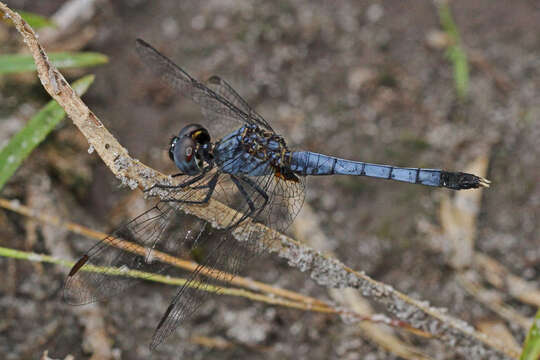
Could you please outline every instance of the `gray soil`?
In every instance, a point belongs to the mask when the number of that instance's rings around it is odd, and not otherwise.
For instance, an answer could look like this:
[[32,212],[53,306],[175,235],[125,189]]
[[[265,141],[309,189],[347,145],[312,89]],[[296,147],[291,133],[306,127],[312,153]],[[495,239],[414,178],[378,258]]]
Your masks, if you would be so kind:
[[[540,8],[536,1],[507,2],[502,0],[452,1],[452,8],[464,45],[490,67],[471,65],[469,99],[459,102],[455,94],[452,69],[442,50],[428,46],[427,36],[440,28],[436,8],[431,1],[402,2],[312,1],[155,1],[123,0],[104,2],[93,22],[96,33],[85,49],[109,55],[110,63],[88,71],[97,79],[83,99],[134,157],[166,173],[176,171],[165,153],[170,138],[186,124],[202,118],[196,106],[161,85],[140,63],[134,51],[135,38],[142,37],[200,80],[219,73],[288,140],[289,145],[351,159],[393,165],[463,170],[476,156],[489,155],[488,176],[493,186],[484,192],[478,222],[476,249],[492,256],[518,276],[538,284],[540,268],[539,226],[540,210]],[[465,292],[421,224],[437,224],[441,194],[447,191],[413,185],[353,177],[321,177],[308,179],[305,203],[314,208],[329,246],[345,264],[414,297],[448,309],[449,313],[474,325],[483,320],[501,319]],[[269,306],[239,298],[221,297],[211,299],[152,354],[152,359],[264,359],[393,359],[397,357],[368,341],[354,325],[347,325],[338,317]],[[35,205],[42,203],[62,218],[107,232],[145,207],[141,193],[122,188],[95,154],[88,155],[85,141],[67,119],[33,154],[17,172],[1,195]],[[79,315],[86,308],[68,306],[60,300],[66,268],[0,258],[0,353],[6,359],[36,359],[46,348],[53,359],[72,354],[78,359],[91,358],[85,350],[85,325]],[[144,283],[100,305],[107,334],[119,359],[147,359],[150,338],[175,289],[169,286]],[[0,210],[0,246],[58,255],[57,248],[68,247],[79,256],[93,241],[57,231],[53,236],[20,216]],[[322,299],[329,299],[328,291],[272,255],[246,268],[242,275]],[[1,80],[1,124],[27,100],[37,108],[47,97],[36,82],[19,82],[17,76]],[[399,331],[399,336],[438,359],[461,359],[452,349],[436,340],[426,341]],[[10,7],[51,15],[63,2],[12,1]],[[190,341],[195,335],[223,339],[234,345],[226,349],[209,348]],[[527,318],[534,314],[535,309],[508,298],[509,304]],[[13,50],[20,37],[10,31],[10,48],[1,44],[2,54]],[[521,343],[525,334],[516,324],[504,322]],[[501,87],[496,76],[504,76],[511,87]]]

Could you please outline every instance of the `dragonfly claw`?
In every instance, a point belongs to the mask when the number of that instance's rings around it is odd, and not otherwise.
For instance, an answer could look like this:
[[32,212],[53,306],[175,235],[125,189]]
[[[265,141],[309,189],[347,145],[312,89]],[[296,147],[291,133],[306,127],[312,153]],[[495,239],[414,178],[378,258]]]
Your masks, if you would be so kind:
[[144,189],[143,188],[143,193],[147,193],[154,189],[156,186],[156,184],[152,185],[151,187]]
[[485,178],[481,177],[479,177],[479,186],[482,187],[489,188],[491,183],[491,181]]

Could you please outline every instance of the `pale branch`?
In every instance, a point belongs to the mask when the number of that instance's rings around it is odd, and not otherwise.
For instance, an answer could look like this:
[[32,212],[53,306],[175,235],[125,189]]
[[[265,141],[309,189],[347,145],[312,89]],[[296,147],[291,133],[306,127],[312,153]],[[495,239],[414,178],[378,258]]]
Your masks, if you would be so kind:
[[[272,239],[271,249],[281,257],[287,259],[290,265],[309,273],[311,277],[321,285],[338,288],[352,287],[360,290],[363,295],[385,305],[388,311],[414,327],[430,333],[469,358],[486,358],[495,359],[518,358],[519,354],[484,334],[477,331],[465,322],[447,315],[444,311],[431,307],[428,303],[413,299],[397,291],[390,286],[373,280],[362,272],[354,271],[339,261],[328,257],[288,237],[257,223],[245,222],[233,232],[238,241],[246,240],[241,238],[242,230],[246,227],[261,235],[261,241],[268,243]],[[33,55],[36,64],[38,75],[45,89],[63,108],[107,166],[120,181],[133,189],[137,188],[146,189],[157,183],[165,184],[173,182],[170,178],[130,157],[126,149],[122,147],[96,116],[76,94],[61,74],[49,61],[32,28],[16,13],[0,1],[0,10],[6,18],[11,19]],[[225,219],[221,219],[220,213],[233,213],[231,209],[216,201],[211,201],[207,206],[182,206],[184,211],[207,221],[214,227],[223,228]],[[166,196],[165,192],[156,191],[150,195]]]

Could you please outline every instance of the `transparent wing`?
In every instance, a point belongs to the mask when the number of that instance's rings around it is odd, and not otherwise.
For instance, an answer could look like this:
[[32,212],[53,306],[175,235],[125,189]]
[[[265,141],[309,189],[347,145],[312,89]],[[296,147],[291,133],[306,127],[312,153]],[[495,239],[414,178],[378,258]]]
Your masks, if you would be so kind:
[[[214,293],[219,292],[220,283],[236,275],[250,258],[265,248],[258,241],[262,234],[253,233],[250,227],[238,225],[245,221],[258,222],[282,232],[286,230],[303,203],[304,195],[304,178],[300,177],[297,181],[285,180],[275,175],[268,163],[262,163],[265,176],[248,176],[221,173],[218,167],[214,168],[198,181],[192,182],[194,178],[187,176],[182,180],[190,186],[168,189],[169,199],[164,199],[155,207],[142,214],[116,231],[89,250],[70,271],[65,288],[65,298],[69,303],[82,304],[113,296],[134,284],[137,280],[130,276],[133,270],[153,273],[172,272],[171,267],[161,252],[177,256],[190,256],[196,259],[200,266],[189,275],[187,283],[179,289],[156,329],[151,347],[156,347],[184,320],[191,316],[210,293],[202,290],[210,290]],[[187,215],[175,216],[186,202],[196,202],[208,197],[223,202],[228,208],[216,206],[204,208],[209,217],[219,219],[226,229],[214,230],[205,222]],[[233,239],[231,231],[235,233],[237,239]],[[85,270],[99,270],[100,272],[89,272]],[[241,161],[238,157],[229,161]]]
[[260,116],[252,117],[249,113],[238,107],[228,99],[217,93],[195,79],[169,59],[141,39],[137,39],[136,44],[136,49],[138,54],[141,59],[153,73],[157,77],[162,79],[183,95],[190,98],[196,103],[200,105],[209,121],[208,127],[212,135],[220,137],[224,135],[223,129],[217,127],[225,125],[227,131],[232,131],[237,123],[257,124],[271,130],[266,121],[260,121]]
[[257,252],[253,242],[254,238],[251,234],[245,234],[249,237],[244,242],[240,242],[233,238],[230,231],[218,230],[212,230],[202,238],[199,247],[199,266],[190,275],[186,284],[179,289],[161,319],[155,331],[150,346],[151,350],[155,348],[167,338],[178,326],[195,313],[208,297],[220,294],[222,283],[230,280],[239,273],[246,262]]
[[299,177],[297,182],[282,179],[274,175],[270,175],[263,177],[248,177],[251,181],[256,183],[259,187],[264,188],[269,196],[269,200],[267,204],[257,216],[254,220],[282,233],[286,232],[289,227],[298,213],[303,204],[305,196],[305,185],[306,177]]
[[162,255],[166,253],[177,256],[185,256],[187,251],[184,246],[189,244],[202,235],[205,223],[194,219],[179,221],[175,219],[176,211],[174,207],[160,203],[120,227],[110,235],[95,245],[74,265],[69,274],[64,289],[64,298],[66,302],[75,305],[80,305],[112,297],[145,278],[152,277],[150,275],[140,278],[133,277],[133,271],[142,271],[150,274],[160,274],[170,267],[169,263],[165,262]]
[[[268,243],[263,244],[260,240],[263,234],[251,230],[244,226],[240,225],[228,231],[218,230],[212,238],[202,237],[210,244],[203,246],[207,251],[198,268],[190,275],[189,282],[178,290],[158,325],[151,343],[151,349],[155,348],[183,322],[195,312],[207,297],[214,293],[219,293],[220,282],[228,280],[239,273],[244,265],[255,255],[264,252]],[[304,196],[304,185],[303,178],[297,183],[287,182],[272,175],[255,177],[233,177],[228,175],[223,177],[219,184],[220,190],[216,192],[218,199],[225,194],[228,198],[228,203],[236,207],[240,213],[249,215],[245,222],[259,222],[280,231],[285,231],[292,222],[303,202]],[[210,267],[213,274],[209,279],[205,273]],[[231,231],[235,233],[236,239],[232,237]],[[267,197],[262,194],[261,189],[266,193]]]
[[[209,215],[219,218],[224,225],[229,228],[241,222],[249,216],[242,205],[242,199],[226,193],[220,182],[226,182],[226,177],[215,168],[204,177],[187,188],[170,189],[170,199],[166,199],[120,227],[107,237],[92,247],[71,269],[65,284],[64,295],[66,302],[78,305],[93,302],[114,296],[138,282],[140,278],[130,276],[135,270],[156,274],[162,273],[171,266],[159,259],[162,252],[177,256],[190,255],[190,239],[202,237],[202,219],[197,222],[187,216],[180,216],[180,209],[184,203],[198,202],[209,194],[225,203],[229,207],[227,211],[221,210]],[[191,181],[193,177],[186,176],[185,181]]]
[[[218,211],[208,216],[229,219],[224,222],[233,228],[225,230],[214,230],[213,237],[201,236],[201,243],[205,249],[204,256],[200,258],[200,267],[191,274],[188,283],[180,288],[161,319],[152,339],[151,348],[155,348],[185,320],[191,316],[211,293],[219,292],[220,282],[237,275],[244,265],[255,255],[264,251],[269,242],[264,244],[260,240],[263,234],[254,232],[250,228],[238,224],[242,222],[258,222],[281,232],[285,231],[291,223],[302,205],[304,198],[304,178],[299,178],[298,182],[286,181],[273,175],[252,177],[221,174],[212,198],[227,204],[232,209],[230,214],[222,209],[208,208],[208,211]],[[210,268],[213,274],[209,279],[205,273]],[[232,237],[231,231],[235,233],[236,239]]]
[[[160,203],[137,217],[91,248],[72,269],[67,279],[64,291],[65,300],[71,304],[80,305],[114,296],[140,281],[166,271],[167,275],[172,275],[175,269],[170,263],[170,255],[183,258],[190,257],[199,264],[194,271],[185,273],[187,281],[178,291],[157,327],[150,348],[154,348],[173,332],[180,323],[194,314],[207,297],[219,294],[223,282],[231,279],[238,274],[245,263],[262,250],[254,240],[259,237],[247,230],[241,230],[242,243],[233,238],[230,229],[215,230],[207,222],[190,215],[177,216],[180,205]],[[152,274],[142,278],[132,277],[134,271],[144,271]]]
[[[217,94],[226,99],[232,104],[248,115],[250,119],[266,130],[274,131],[265,119],[253,109],[249,105],[246,100],[241,97],[225,80],[216,75],[215,75],[206,80],[206,86]],[[206,118],[210,121],[214,120],[215,113],[209,112],[204,108],[201,109]]]

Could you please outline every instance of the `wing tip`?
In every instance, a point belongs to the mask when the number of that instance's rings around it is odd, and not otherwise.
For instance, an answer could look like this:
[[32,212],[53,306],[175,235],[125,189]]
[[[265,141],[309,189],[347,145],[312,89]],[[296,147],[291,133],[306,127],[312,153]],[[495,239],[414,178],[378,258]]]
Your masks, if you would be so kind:
[[207,81],[209,82],[207,83],[218,85],[222,83],[222,78],[216,75],[212,75]]
[[86,254],[80,258],[73,266],[70,270],[69,274],[68,275],[68,279],[74,276],[86,263],[89,259],[89,256]]
[[153,351],[160,345],[162,341],[161,341],[157,339],[152,339],[151,343],[150,341],[149,347],[150,351]]
[[141,46],[145,46],[149,45],[148,43],[141,38],[136,38],[135,43],[136,41],[136,45]]
[[[70,270],[64,285],[63,294],[63,299],[67,304],[74,305],[83,305],[92,301],[82,300],[76,289],[77,287],[77,279],[75,279],[75,275],[77,275],[79,271],[89,260],[89,255],[85,254],[74,264]],[[72,282],[75,281],[75,283]]]
[[157,51],[154,47],[144,40],[138,37],[135,41],[135,49],[139,56],[143,56],[149,53],[156,53]]
[[168,336],[168,333],[165,333],[164,337],[163,334],[161,330],[164,324],[168,319],[168,317],[170,313],[173,309],[176,303],[172,302],[168,307],[161,319],[155,330],[154,335],[150,344],[149,343],[149,347],[151,351],[155,350],[163,341],[166,336]]
[[62,296],[64,302],[72,306],[77,306],[84,305],[88,304],[92,302],[91,300],[87,299],[78,292],[71,284],[73,277],[69,276],[68,277],[64,286]]

